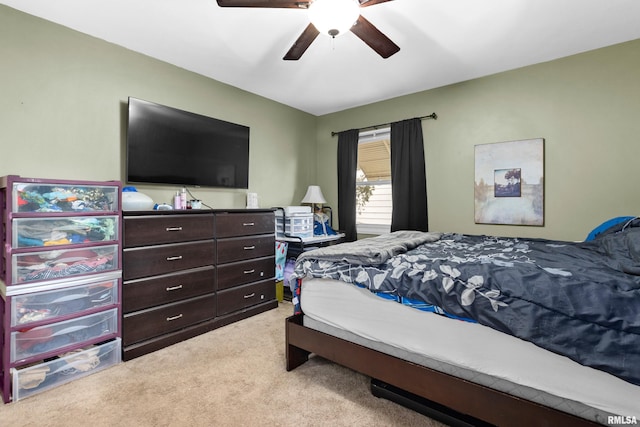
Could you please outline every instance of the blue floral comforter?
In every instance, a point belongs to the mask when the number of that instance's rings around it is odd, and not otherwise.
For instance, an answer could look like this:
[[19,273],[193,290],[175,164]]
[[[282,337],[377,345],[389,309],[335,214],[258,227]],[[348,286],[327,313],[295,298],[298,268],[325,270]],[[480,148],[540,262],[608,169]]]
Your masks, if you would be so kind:
[[[451,234],[424,233],[423,243],[414,231],[406,247],[397,244],[397,234],[376,237],[375,244],[366,244],[371,239],[364,239],[356,246],[345,244],[303,253],[297,260],[293,278],[316,277],[340,280],[364,287],[392,300],[458,318],[474,321],[531,342],[543,348],[568,357],[582,364],[608,372],[636,385],[640,385],[640,219],[616,226],[589,242],[575,242]],[[376,252],[375,257],[353,254],[360,247],[378,247],[385,238],[391,238],[393,250]],[[294,286],[294,305],[299,302],[299,288]]]

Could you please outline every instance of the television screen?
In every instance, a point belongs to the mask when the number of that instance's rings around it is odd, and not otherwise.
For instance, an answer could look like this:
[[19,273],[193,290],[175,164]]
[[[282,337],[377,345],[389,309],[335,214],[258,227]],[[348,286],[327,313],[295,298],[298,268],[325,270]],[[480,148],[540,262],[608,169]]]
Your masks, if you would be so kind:
[[126,175],[127,182],[236,188],[248,189],[249,157],[249,127],[244,126],[146,101],[129,97],[128,108]]

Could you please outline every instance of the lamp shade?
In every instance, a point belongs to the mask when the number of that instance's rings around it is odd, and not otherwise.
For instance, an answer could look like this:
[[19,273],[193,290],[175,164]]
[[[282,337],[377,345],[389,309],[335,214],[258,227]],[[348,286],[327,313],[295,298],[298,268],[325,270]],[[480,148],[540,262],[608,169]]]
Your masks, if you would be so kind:
[[327,203],[322,193],[320,186],[314,185],[309,186],[305,195],[301,202],[302,203],[319,203],[317,204]]
[[346,33],[356,22],[360,14],[359,9],[361,4],[356,0],[314,0],[310,5],[308,10],[309,18],[312,23],[320,33],[327,34],[333,37]]

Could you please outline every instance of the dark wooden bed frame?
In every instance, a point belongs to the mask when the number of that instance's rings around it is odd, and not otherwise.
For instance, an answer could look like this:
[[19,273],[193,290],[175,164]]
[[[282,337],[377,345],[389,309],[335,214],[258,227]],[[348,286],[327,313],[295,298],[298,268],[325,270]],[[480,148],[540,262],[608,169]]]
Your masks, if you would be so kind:
[[413,394],[451,409],[457,412],[497,426],[557,426],[570,427],[600,425],[594,422],[480,385],[434,370],[401,359],[303,326],[303,315],[299,314],[286,319],[286,370],[290,371],[306,362],[311,353]]

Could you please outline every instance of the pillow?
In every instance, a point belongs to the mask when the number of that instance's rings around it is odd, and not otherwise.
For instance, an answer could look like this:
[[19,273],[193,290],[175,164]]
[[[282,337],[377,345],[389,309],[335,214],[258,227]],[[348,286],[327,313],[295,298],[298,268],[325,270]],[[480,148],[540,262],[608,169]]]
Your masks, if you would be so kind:
[[611,228],[622,223],[629,221],[637,217],[633,216],[619,216],[621,217],[616,217],[608,220],[604,222],[597,227],[592,230],[586,238],[585,241],[589,241],[594,240],[597,236]]

